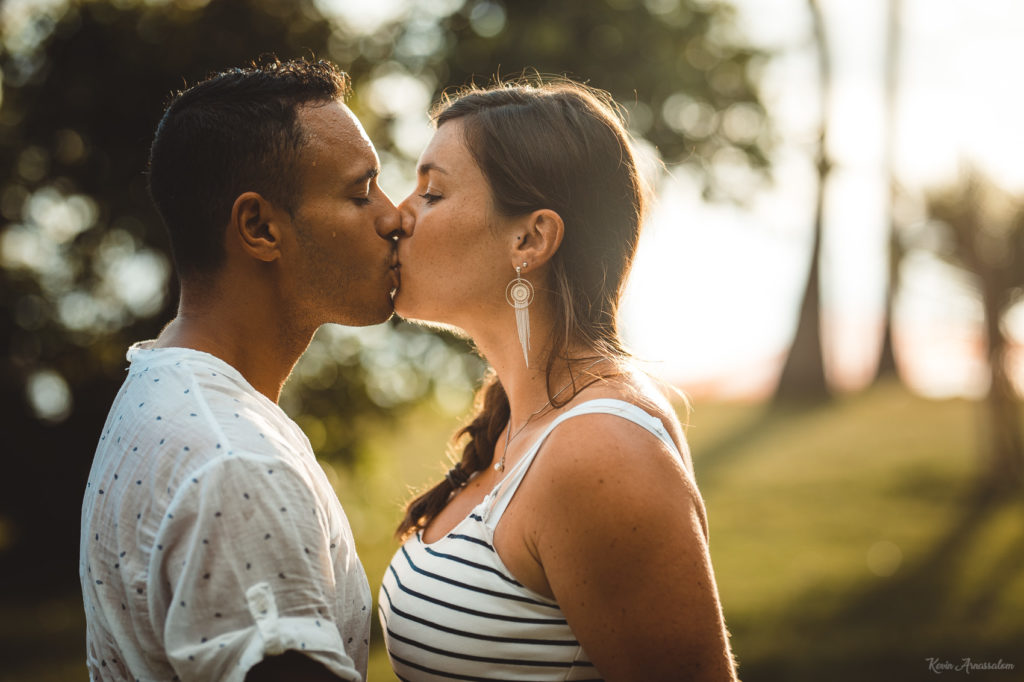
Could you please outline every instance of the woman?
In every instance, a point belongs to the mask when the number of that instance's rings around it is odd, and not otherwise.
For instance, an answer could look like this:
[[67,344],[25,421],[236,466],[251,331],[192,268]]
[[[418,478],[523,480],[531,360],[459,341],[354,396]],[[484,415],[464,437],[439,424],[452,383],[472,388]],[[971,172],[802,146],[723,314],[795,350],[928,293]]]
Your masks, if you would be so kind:
[[389,567],[380,593],[381,618],[393,666],[402,679],[637,680],[731,680],[735,677],[709,556],[705,515],[681,429],[670,403],[647,376],[631,368],[617,331],[617,307],[636,246],[645,203],[633,150],[613,102],[603,93],[569,82],[471,89],[443,102],[435,115],[436,133],[419,160],[417,190],[400,205],[404,221],[398,245],[402,283],[394,302],[400,316],[464,329],[492,367],[474,420],[459,433],[468,437],[460,460],[435,487],[411,502],[398,532],[406,540]]

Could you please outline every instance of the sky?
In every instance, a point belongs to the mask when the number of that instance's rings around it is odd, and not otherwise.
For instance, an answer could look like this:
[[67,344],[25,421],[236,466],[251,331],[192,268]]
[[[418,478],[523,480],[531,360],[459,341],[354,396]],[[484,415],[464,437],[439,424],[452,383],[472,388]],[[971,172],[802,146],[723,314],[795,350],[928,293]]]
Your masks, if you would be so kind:
[[[809,152],[820,112],[807,8],[804,0],[737,0],[742,30],[751,41],[780,51],[765,75],[763,93],[783,140],[775,161],[775,184],[759,192],[749,210],[704,204],[683,178],[664,185],[637,258],[623,313],[627,336],[637,354],[661,374],[697,394],[725,398],[758,397],[770,392],[795,329],[797,309],[807,269],[816,181]],[[928,189],[951,183],[965,164],[974,163],[1007,189],[1024,192],[1024,167],[1018,150],[1024,149],[1024,94],[1016,67],[1024,63],[1024,4],[1010,0],[902,0],[903,47],[900,62],[894,153],[898,180],[912,198]],[[871,379],[879,347],[886,281],[886,181],[882,172],[885,146],[884,67],[886,0],[821,1],[832,48],[834,83],[830,109],[828,146],[837,164],[827,189],[823,273],[825,337],[830,376],[841,388],[855,390]],[[986,389],[984,365],[980,362],[980,307],[963,276],[922,253],[915,253],[903,264],[897,308],[897,343],[904,376],[917,391],[933,397],[978,396]],[[1024,313],[1012,316],[1018,340],[1024,338]],[[912,200],[906,210],[911,221],[920,220]]]

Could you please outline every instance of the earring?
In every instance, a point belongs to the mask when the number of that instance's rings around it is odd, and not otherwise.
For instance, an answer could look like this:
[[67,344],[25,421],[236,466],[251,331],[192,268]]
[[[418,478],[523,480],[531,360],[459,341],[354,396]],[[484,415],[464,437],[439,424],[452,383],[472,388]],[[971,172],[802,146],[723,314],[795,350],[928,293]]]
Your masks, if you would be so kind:
[[[526,366],[529,367],[529,358],[528,353],[530,345],[529,307],[534,297],[534,289],[531,283],[521,277],[521,267],[516,266],[516,277],[510,281],[506,288],[506,300],[515,310],[515,315],[518,337],[523,350]],[[523,262],[522,268],[527,267],[527,263]]]

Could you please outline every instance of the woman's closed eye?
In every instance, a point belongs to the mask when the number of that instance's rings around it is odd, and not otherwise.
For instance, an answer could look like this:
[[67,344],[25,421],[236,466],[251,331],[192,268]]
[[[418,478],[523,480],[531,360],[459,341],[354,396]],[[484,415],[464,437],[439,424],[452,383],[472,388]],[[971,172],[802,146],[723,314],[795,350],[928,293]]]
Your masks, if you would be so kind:
[[428,190],[424,193],[419,195],[428,205],[432,205],[441,199],[443,195],[433,193]]

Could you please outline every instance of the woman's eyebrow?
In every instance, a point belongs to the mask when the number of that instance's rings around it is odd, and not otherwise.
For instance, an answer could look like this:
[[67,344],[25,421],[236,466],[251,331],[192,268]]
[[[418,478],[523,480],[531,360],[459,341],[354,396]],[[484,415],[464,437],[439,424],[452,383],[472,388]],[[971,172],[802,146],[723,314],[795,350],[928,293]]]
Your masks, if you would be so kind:
[[443,174],[447,174],[447,171],[444,169],[431,162],[425,162],[427,163],[420,164],[417,170],[418,175],[426,175],[431,171],[435,171]]

